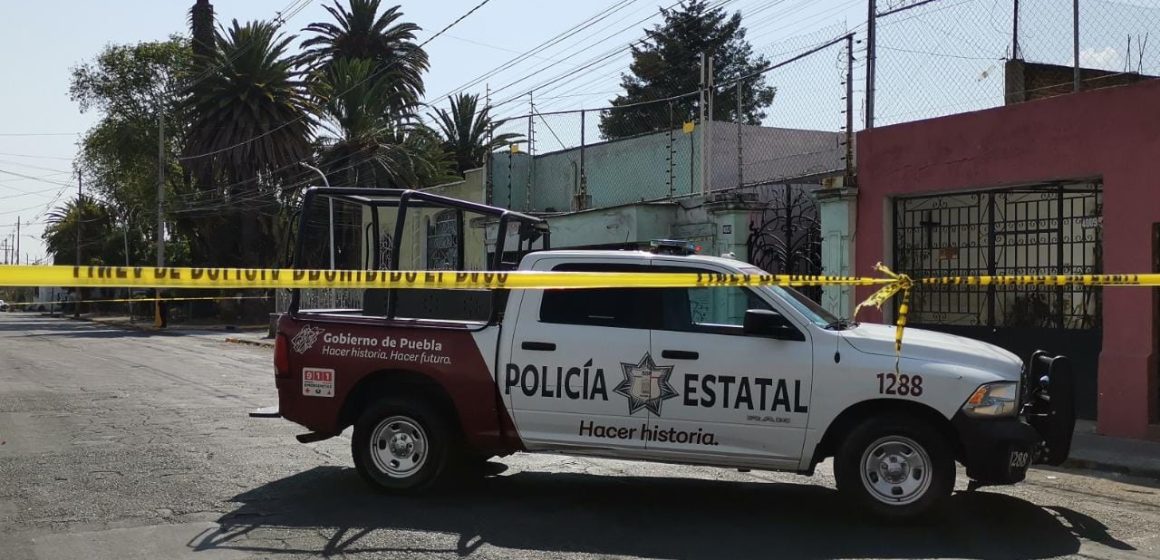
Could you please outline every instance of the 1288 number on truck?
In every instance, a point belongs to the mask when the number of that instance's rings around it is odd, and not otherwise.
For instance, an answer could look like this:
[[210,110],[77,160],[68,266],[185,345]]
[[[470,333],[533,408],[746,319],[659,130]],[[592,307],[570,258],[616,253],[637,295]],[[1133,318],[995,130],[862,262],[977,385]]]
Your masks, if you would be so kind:
[[921,375],[896,374],[892,373],[878,373],[877,377],[879,384],[879,394],[919,397],[923,392],[923,379]]

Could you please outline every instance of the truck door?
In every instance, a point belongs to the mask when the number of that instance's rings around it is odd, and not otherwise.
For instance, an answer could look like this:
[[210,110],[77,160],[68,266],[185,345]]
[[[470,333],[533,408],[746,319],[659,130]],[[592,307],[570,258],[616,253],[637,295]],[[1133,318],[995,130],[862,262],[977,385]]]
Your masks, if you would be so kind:
[[[663,412],[653,415],[646,437],[647,455],[678,460],[711,453],[739,465],[795,468],[802,452],[811,393],[813,356],[809,331],[795,314],[787,313],[770,294],[743,287],[667,288],[662,295],[662,323],[652,334],[652,352],[658,368],[671,369],[673,384],[680,395],[666,404]],[[795,325],[797,341],[744,334],[743,323],[746,309],[762,309],[780,313]],[[659,262],[656,271],[707,272],[726,272]]]
[[[525,446],[531,450],[559,449],[617,455],[635,455],[644,448],[642,436],[648,425],[649,404],[626,398],[625,371],[648,358],[650,343],[649,323],[658,306],[656,290],[622,289],[525,290],[515,320],[508,357],[499,369],[499,387]],[[533,267],[537,270],[627,272],[648,270],[638,256],[628,261],[599,261],[577,262],[576,258],[540,260]]]

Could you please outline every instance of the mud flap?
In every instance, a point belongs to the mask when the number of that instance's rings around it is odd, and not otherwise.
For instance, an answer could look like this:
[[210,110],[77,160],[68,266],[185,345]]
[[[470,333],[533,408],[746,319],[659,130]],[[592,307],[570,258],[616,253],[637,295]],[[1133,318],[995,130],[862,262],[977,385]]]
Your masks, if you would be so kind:
[[1027,421],[1041,437],[1044,445],[1034,462],[1055,466],[1062,464],[1068,458],[1075,424],[1075,382],[1070,360],[1064,356],[1048,356],[1044,351],[1036,351],[1029,361],[1024,380],[1025,396],[1023,412]]

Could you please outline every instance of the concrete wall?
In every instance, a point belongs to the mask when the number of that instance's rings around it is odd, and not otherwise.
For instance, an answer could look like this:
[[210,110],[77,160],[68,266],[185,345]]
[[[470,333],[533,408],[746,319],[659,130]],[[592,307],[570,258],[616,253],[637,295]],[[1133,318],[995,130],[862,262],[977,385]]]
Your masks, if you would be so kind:
[[[1160,222],[1160,190],[1155,182],[1160,173],[1160,82],[1150,82],[1085,92],[970,113],[879,128],[858,133],[859,193],[856,271],[865,275],[876,261],[891,262],[889,201],[892,196],[1088,178],[1103,178],[1103,269],[1109,273],[1140,273],[1154,270],[1153,226]],[[1157,418],[1157,295],[1157,289],[1125,287],[1103,290],[1102,344],[1098,380],[1099,430],[1109,435],[1147,437],[1150,423]],[[858,289],[859,298],[869,295],[870,288]]]
[[[587,177],[587,193],[592,196],[589,208],[602,208],[692,194],[701,192],[700,159],[700,139],[703,129],[698,128],[690,133],[677,130],[594,144],[584,147],[584,171]],[[739,187],[739,179],[745,186],[814,175],[841,172],[845,169],[843,139],[841,133],[742,125],[740,142],[742,162],[738,160],[738,124],[717,121],[713,124],[709,183],[710,191]],[[573,196],[580,192],[581,150],[577,148],[531,156],[525,153],[498,152],[492,155],[493,204],[523,211],[544,212],[578,210]],[[529,206],[527,192],[530,183],[532,189]]]

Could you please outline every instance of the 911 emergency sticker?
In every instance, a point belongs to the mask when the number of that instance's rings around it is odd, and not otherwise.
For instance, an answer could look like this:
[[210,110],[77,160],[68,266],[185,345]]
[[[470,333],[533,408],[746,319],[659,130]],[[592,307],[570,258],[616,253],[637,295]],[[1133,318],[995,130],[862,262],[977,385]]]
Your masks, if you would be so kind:
[[335,369],[323,368],[304,367],[302,371],[303,377],[302,387],[304,396],[321,397],[334,397],[334,389]]

